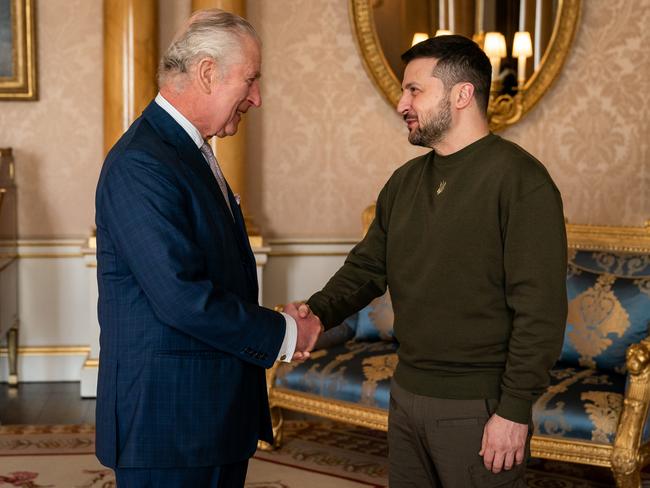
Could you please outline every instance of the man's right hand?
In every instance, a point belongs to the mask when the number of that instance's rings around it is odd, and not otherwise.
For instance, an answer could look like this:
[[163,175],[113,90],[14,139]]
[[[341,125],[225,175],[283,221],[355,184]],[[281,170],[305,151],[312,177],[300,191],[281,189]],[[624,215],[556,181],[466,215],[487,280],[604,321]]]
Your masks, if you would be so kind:
[[284,308],[284,312],[292,316],[296,321],[298,334],[295,351],[292,360],[299,361],[303,361],[309,358],[310,354],[314,347],[319,336],[323,332],[324,328],[320,320],[309,308],[306,304],[287,303]]

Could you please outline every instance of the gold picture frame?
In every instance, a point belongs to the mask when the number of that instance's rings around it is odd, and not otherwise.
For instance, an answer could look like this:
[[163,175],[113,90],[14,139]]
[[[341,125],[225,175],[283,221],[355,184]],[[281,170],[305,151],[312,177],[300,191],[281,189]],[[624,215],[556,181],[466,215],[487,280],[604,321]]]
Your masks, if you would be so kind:
[[36,65],[36,45],[34,0],[0,0],[0,100],[10,101],[23,100],[34,100],[38,99],[37,88]]

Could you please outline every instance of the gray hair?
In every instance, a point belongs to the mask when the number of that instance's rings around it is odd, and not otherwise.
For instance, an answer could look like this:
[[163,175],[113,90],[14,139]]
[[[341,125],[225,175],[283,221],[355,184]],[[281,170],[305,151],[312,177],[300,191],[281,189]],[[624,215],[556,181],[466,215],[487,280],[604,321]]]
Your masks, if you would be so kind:
[[164,85],[170,77],[174,77],[180,74],[186,74],[194,63],[204,57],[209,57],[215,60],[220,67],[223,76],[225,67],[241,59],[242,51],[242,42],[247,36],[260,44],[261,42],[258,35],[250,23],[237,15],[218,9],[208,9],[195,12],[189,19],[182,30],[175,37],[161,59],[158,69],[158,85]]

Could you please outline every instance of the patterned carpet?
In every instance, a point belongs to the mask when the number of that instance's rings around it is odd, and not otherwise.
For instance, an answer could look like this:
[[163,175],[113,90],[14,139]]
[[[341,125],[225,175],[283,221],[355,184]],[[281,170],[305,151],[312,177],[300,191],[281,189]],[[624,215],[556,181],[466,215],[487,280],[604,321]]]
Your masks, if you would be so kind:
[[[289,421],[285,425],[285,442],[282,449],[271,452],[259,451],[251,462],[246,484],[246,488],[327,488],[386,487],[388,470],[386,437],[385,433],[328,422]],[[100,466],[94,455],[94,428],[90,426],[0,426],[0,487],[43,488],[115,488],[114,476],[111,470]],[[615,486],[607,470],[563,463],[532,460],[527,473],[527,486],[538,488],[598,488]]]

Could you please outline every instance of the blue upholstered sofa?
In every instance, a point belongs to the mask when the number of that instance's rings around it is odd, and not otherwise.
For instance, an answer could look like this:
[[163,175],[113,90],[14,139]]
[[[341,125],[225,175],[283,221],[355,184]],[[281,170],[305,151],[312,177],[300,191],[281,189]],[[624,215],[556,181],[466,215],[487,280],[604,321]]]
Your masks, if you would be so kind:
[[[569,310],[562,354],[551,373],[551,384],[535,404],[533,412],[534,430],[531,446],[532,456],[610,467],[619,486],[640,487],[639,470],[650,461],[650,424],[647,420],[650,392],[650,228],[586,226],[568,224],[569,260],[567,279]],[[282,409],[288,409],[377,429],[386,429],[390,379],[397,363],[396,346],[392,339],[392,307],[388,293],[325,335],[310,361],[300,364],[279,364],[268,373],[269,394],[277,443],[281,442]]]

